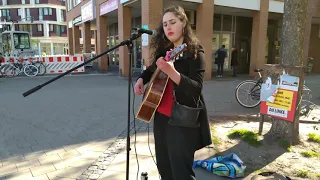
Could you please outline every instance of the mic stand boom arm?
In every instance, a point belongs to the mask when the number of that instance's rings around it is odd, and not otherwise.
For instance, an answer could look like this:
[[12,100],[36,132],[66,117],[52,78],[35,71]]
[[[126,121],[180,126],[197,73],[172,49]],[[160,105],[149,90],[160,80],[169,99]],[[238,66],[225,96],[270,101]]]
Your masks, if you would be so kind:
[[[127,45],[128,49],[129,49],[129,53],[131,53],[130,50],[131,52],[132,41],[140,37],[141,36],[140,32],[139,34],[132,34],[130,39],[122,41],[121,43],[104,52],[97,56],[96,56],[89,60],[61,74],[46,82],[31,89],[26,92],[22,93],[24,97],[28,96],[33,93],[39,90],[43,87],[55,81],[77,69],[87,64],[104,55],[120,47],[121,46]],[[131,69],[131,66],[129,66],[129,69]],[[131,74],[131,72],[128,73]],[[130,63],[131,65],[131,60]]]

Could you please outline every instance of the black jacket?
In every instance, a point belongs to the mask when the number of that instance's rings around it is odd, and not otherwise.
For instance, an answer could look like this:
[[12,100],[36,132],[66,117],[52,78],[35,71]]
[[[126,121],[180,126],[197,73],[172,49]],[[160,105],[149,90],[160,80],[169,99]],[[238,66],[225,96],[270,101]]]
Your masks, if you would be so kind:
[[231,66],[237,66],[238,64],[238,53],[236,49],[233,51],[232,50],[231,61]]
[[[200,45],[198,52],[197,58],[195,60],[191,53],[184,53],[184,55],[174,62],[175,69],[181,74],[181,79],[179,85],[174,84],[174,88],[176,92],[176,98],[179,103],[189,106],[196,107],[196,102],[195,104],[194,98],[198,98],[200,96],[201,100],[203,103],[204,107],[201,111],[198,120],[200,123],[199,131],[201,139],[198,140],[199,144],[197,145],[197,149],[200,149],[212,143],[209,122],[206,107],[202,93],[204,72],[205,72],[205,65],[204,50]],[[139,78],[142,78],[144,83],[145,84],[149,82],[153,73],[156,69],[156,59],[140,76]],[[163,53],[162,56],[165,57],[165,53]]]

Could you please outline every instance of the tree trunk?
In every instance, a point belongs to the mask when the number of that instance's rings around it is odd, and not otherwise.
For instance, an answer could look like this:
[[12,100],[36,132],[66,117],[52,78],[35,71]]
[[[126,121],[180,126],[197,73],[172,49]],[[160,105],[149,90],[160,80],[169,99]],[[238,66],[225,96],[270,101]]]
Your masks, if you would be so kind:
[[[283,70],[284,70],[290,75],[296,76],[300,78],[300,84],[298,94],[297,102],[297,106],[300,106],[299,101],[303,88],[304,80],[304,76],[303,69],[297,67],[301,67],[302,65],[304,54],[304,46],[305,34],[307,26],[311,26],[311,23],[307,21],[307,12],[311,10],[311,8],[308,8],[308,3],[314,0],[285,0],[284,5],[283,25],[282,30],[282,35],[280,51],[280,66],[275,65],[274,67],[270,67],[266,72],[266,76],[277,76],[281,75]],[[300,139],[299,136],[299,129],[300,107],[296,109],[294,121],[292,122],[287,121],[274,118],[273,117],[272,126],[269,132],[265,137],[273,140],[278,139],[288,140],[286,141],[290,144],[298,144]]]

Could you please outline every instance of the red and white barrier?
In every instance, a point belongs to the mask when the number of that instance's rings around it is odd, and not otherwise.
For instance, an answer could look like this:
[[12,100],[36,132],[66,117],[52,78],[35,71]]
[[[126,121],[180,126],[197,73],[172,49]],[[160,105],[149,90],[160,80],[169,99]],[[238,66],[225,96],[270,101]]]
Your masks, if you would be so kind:
[[[27,59],[30,61],[37,62],[42,61],[46,67],[46,74],[54,74],[63,73],[83,63],[84,59],[83,55],[67,56],[69,55],[58,55],[60,56],[56,56],[36,57],[28,57],[21,58],[23,57],[18,58],[10,57],[4,57],[0,60],[2,65],[3,64],[9,63],[11,62],[15,62],[21,59]],[[85,72],[85,67],[83,66],[73,71],[72,73]]]
[[[35,60],[38,61],[43,61],[46,66],[46,74],[50,74],[63,73],[83,63],[84,61],[84,60],[83,56],[48,56],[46,57],[36,57]],[[81,67],[73,71],[73,73],[81,72],[85,72],[85,70],[84,66]]]

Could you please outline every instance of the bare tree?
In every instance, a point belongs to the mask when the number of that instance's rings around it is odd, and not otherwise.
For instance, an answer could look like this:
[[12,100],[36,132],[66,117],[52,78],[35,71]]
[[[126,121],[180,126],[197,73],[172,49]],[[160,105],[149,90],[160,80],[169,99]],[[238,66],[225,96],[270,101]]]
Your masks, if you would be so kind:
[[[299,100],[301,96],[304,82],[304,76],[303,69],[298,67],[303,65],[303,61],[305,48],[304,44],[306,35],[310,37],[310,33],[307,28],[310,28],[311,22],[309,18],[312,7],[310,4],[314,0],[285,0],[284,5],[284,10],[282,32],[281,44],[280,51],[280,65],[271,67],[267,69],[266,74],[274,77],[275,74],[279,75],[285,69],[289,74],[300,77],[300,84],[298,94],[297,106],[299,106]],[[274,118],[273,118],[271,130],[270,129],[269,133],[265,136],[270,139],[281,139],[286,140],[290,144],[297,144],[300,142],[299,133],[299,129],[300,107],[296,109],[294,121],[290,122]]]

